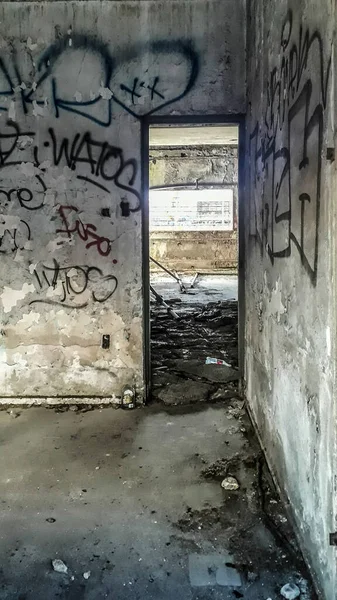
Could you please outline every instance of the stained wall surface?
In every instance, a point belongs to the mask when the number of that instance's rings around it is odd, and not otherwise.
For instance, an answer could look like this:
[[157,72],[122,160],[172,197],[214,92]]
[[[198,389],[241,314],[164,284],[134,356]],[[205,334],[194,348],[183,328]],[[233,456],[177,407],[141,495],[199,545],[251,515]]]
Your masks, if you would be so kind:
[[329,535],[336,530],[336,491],[337,487],[335,371],[336,255],[335,235],[336,188],[334,155],[336,116],[334,104],[333,31],[335,20],[333,5],[331,1],[298,0],[286,3],[251,0],[248,22],[248,120],[245,228],[246,347],[245,374],[247,398],[270,464],[282,491],[289,500],[302,548],[326,600],[336,598],[336,548],[329,544]]
[[145,115],[204,115],[243,112],[245,103],[245,26],[244,1],[233,0],[130,1],[37,2],[2,2],[0,6],[1,35],[0,40],[0,236],[1,268],[0,312],[1,326],[0,385],[2,401],[24,397],[26,401],[57,398],[61,402],[72,396],[99,397],[99,401],[115,399],[125,384],[134,384],[141,398],[143,392],[142,213],[141,122]]

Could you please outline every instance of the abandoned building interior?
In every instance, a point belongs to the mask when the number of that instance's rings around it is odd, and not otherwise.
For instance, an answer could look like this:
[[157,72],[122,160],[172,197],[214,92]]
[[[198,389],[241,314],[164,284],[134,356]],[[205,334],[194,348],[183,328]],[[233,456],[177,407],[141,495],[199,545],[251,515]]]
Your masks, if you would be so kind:
[[331,0],[14,0],[0,2],[0,337],[0,475],[1,479],[0,600],[231,600],[337,600],[337,517],[336,280],[336,5]]

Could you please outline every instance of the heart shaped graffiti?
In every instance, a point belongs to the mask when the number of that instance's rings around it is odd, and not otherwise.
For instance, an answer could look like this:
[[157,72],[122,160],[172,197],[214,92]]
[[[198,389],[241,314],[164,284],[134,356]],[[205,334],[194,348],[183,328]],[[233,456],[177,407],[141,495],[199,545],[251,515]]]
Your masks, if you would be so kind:
[[[32,109],[34,114],[42,114],[44,106],[50,102],[54,108],[55,116],[59,117],[61,110],[77,114],[107,128],[112,123],[113,105],[121,107],[137,119],[150,115],[182,99],[193,87],[199,72],[199,58],[190,40],[158,40],[125,48],[113,55],[107,45],[92,37],[80,34],[68,35],[54,43],[43,53],[37,64],[39,76],[32,84],[21,89],[21,99],[25,115]],[[7,86],[3,94],[8,93],[8,82],[11,82],[9,71],[4,62],[0,62],[0,84],[3,78]],[[18,65],[15,69],[18,74]]]

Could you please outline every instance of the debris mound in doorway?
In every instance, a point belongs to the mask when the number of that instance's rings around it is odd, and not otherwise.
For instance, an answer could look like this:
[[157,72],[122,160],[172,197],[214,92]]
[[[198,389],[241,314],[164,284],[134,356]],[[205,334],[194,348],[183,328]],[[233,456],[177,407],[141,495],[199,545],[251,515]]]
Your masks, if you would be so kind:
[[[222,401],[237,395],[238,368],[238,301],[230,300],[205,303],[185,303],[175,300],[166,300],[167,304],[174,304],[174,309],[179,318],[173,318],[164,307],[154,303],[151,307],[151,350],[153,398],[168,404],[187,404],[211,401]],[[206,364],[207,357],[213,357],[221,361],[225,361],[226,365]]]

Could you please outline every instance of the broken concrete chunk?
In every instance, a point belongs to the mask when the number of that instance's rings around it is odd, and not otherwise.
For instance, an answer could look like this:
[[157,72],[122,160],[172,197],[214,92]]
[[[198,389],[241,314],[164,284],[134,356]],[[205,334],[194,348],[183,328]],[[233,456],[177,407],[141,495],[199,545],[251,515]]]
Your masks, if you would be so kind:
[[157,395],[158,398],[167,405],[188,404],[195,402],[206,402],[210,394],[212,387],[208,384],[200,381],[196,382],[191,380],[186,380],[179,383],[175,383],[159,391]]
[[11,409],[6,412],[13,418],[16,418],[20,416],[21,414],[21,410],[19,409]]
[[288,600],[294,600],[299,597],[301,592],[297,585],[292,583],[287,583],[289,584],[284,585],[281,590],[281,595]]
[[52,560],[52,565],[55,572],[67,574],[68,570],[68,568],[64,562],[60,559],[56,559]]
[[235,477],[229,476],[222,481],[221,486],[224,489],[228,491],[233,491],[238,490],[240,486],[238,482]]
[[[253,572],[248,572],[247,574],[247,578],[248,582],[252,583],[258,580],[259,579],[259,575],[257,573]],[[269,598],[268,600],[270,600]]]

